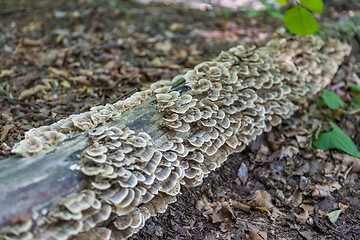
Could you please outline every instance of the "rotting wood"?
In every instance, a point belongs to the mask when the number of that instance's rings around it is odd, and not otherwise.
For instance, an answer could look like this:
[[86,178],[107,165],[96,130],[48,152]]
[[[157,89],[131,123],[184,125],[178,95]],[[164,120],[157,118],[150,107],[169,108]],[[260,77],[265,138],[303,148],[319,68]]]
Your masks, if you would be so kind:
[[[103,239],[124,239],[136,232],[144,225],[146,219],[166,210],[167,204],[175,201],[181,185],[190,186],[198,185],[209,172],[220,166],[230,153],[241,150],[258,135],[279,124],[282,118],[289,118],[297,109],[297,104],[303,102],[308,95],[315,93],[328,83],[345,55],[349,53],[349,47],[331,39],[325,46],[320,38],[310,37],[304,39],[279,33],[277,38],[263,48],[247,48],[240,46],[222,54],[214,61],[201,64],[183,76],[176,77],[173,82],[164,82],[164,86],[157,85],[150,91],[139,94],[126,103],[122,102],[102,108],[96,108],[90,113],[72,117],[58,125],[29,133],[28,138],[13,149],[25,157],[14,157],[0,162],[0,208],[0,227],[4,227],[0,236],[6,239],[66,239],[81,232],[88,231],[94,234],[102,234]],[[131,174],[124,181],[123,168]],[[107,222],[108,228],[94,228]],[[65,139],[56,145],[57,138]],[[126,190],[124,197],[118,195]],[[201,108],[201,113],[195,112]],[[171,176],[175,177],[169,182]]]

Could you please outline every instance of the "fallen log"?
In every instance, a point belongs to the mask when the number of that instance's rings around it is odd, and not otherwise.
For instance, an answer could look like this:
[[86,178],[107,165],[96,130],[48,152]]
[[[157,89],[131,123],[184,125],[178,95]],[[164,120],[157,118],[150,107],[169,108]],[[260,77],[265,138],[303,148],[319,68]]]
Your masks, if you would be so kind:
[[148,218],[166,210],[168,204],[175,202],[182,186],[197,186],[212,171],[220,166],[230,153],[241,151],[254,139],[291,116],[306,99],[328,84],[345,56],[350,53],[350,46],[330,38],[326,43],[317,36],[300,37],[278,32],[275,38],[265,46],[260,48],[239,46],[222,53],[214,60],[199,64],[192,70],[169,81],[164,80],[153,84],[148,90],[137,93],[125,100],[103,106],[94,107],[88,112],[72,116],[53,124],[28,131],[24,139],[13,148],[15,156],[0,162],[0,239],[89,239],[92,235],[99,239],[126,239],[142,228]]

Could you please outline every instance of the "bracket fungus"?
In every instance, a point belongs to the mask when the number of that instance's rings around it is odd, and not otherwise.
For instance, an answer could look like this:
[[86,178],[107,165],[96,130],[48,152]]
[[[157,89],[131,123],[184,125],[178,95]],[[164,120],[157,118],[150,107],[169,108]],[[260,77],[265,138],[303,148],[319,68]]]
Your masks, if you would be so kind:
[[[82,152],[79,158],[80,172],[88,183],[87,188],[80,192],[71,194],[58,201],[57,207],[41,217],[34,217],[26,221],[4,227],[1,231],[0,239],[68,239],[73,236],[77,239],[86,239],[86,233],[99,239],[126,239],[140,230],[148,218],[164,212],[169,204],[175,202],[182,186],[195,186],[201,184],[204,178],[223,163],[231,153],[241,151],[259,135],[270,130],[284,119],[289,118],[308,95],[316,93],[330,81],[345,55],[349,54],[350,47],[335,40],[330,40],[326,43],[317,36],[298,37],[279,32],[275,38],[262,47],[237,46],[221,53],[215,60],[201,63],[183,75],[175,77],[172,81],[164,80],[152,84],[148,90],[137,93],[125,100],[103,106],[94,107],[88,112],[72,116],[46,127],[30,130],[22,141],[13,147],[13,152],[26,156],[33,155],[63,141],[77,133],[84,131],[88,133],[88,145]],[[166,136],[159,138],[146,130],[146,126],[138,128],[133,124],[119,126],[111,123],[126,111],[140,105],[148,100],[155,104],[150,105],[159,112],[157,128]]]

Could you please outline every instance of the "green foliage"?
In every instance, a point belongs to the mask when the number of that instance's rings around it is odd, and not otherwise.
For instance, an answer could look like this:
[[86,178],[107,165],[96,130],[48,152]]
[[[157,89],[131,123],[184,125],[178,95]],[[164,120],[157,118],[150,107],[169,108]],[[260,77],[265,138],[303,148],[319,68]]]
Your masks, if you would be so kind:
[[252,10],[248,11],[247,12],[247,16],[250,18],[254,18],[260,15],[261,14],[260,11]]
[[[270,3],[268,3],[264,0],[260,0],[265,7],[266,11],[265,10],[266,14],[267,14],[274,18],[282,19],[284,18],[284,14],[280,12],[280,10],[274,7],[274,4]],[[259,16],[263,14],[263,11],[259,11],[253,10],[248,9],[246,12],[248,17],[250,18],[254,18]]]
[[[360,153],[351,138],[342,131],[334,122],[329,122],[333,129],[331,132],[321,133],[316,141],[313,142],[314,146],[320,149],[326,150],[329,149],[337,149],[342,151],[350,155],[360,158]],[[333,92],[325,89],[321,89],[323,90],[322,100],[318,101],[317,104],[318,106],[323,104],[334,110],[338,109],[342,106],[347,106],[347,104],[341,100],[339,96]],[[351,111],[346,111],[346,113],[351,114],[355,113],[360,110],[360,90],[360,86],[354,84],[350,87],[351,92],[357,93],[359,95],[355,95],[355,109],[358,105],[359,109]],[[356,98],[359,97],[359,99]]]
[[276,0],[277,2],[284,6],[285,5],[288,3],[288,0]]
[[[357,15],[355,12],[355,16],[348,16],[344,17],[341,21],[338,22],[326,23],[321,26],[322,30],[318,33],[320,34],[322,39],[333,38],[338,39],[343,42],[349,43],[351,45],[354,40],[359,39],[360,39],[360,10]],[[359,56],[359,52],[357,55],[355,52],[355,55]]]
[[263,5],[265,6],[266,10],[271,17],[275,18],[282,19],[284,18],[284,14],[280,12],[280,10],[275,8],[274,5],[275,4],[271,4],[264,1],[262,1]]
[[120,12],[125,14],[129,14],[130,13],[129,9],[128,9],[119,2],[117,1],[110,1],[109,3],[111,7],[114,7],[118,9],[119,11]]
[[[292,2],[296,5],[289,9],[284,18],[284,22],[286,26],[292,33],[304,36],[316,33],[318,30],[319,26],[316,20],[313,16],[311,12],[321,14],[323,11],[323,0],[300,0],[300,2],[293,0]],[[284,6],[288,4],[291,0],[275,0]]]
[[360,112],[360,86],[355,84],[352,84],[351,86],[351,90],[352,96],[354,100],[353,105],[354,110],[350,113],[355,113]]
[[[322,14],[323,10],[323,0],[275,0],[283,6],[292,4],[290,5],[294,6],[290,8],[285,15],[278,9],[274,7],[274,4],[268,3],[264,0],[260,0],[265,7],[268,15],[274,18],[283,19],[285,24],[289,31],[295,34],[303,36],[314,34],[318,31],[319,25],[314,17],[312,13]],[[249,18],[253,18],[261,15],[261,11],[250,10],[248,9],[246,13]]]
[[313,142],[314,146],[320,149],[326,150],[329,149],[337,149],[355,157],[359,157],[360,159],[360,153],[351,138],[342,131],[334,122],[330,122],[330,126],[331,125],[333,129],[331,132],[321,133],[316,141]]
[[322,89],[323,91],[323,95],[321,96],[324,101],[328,107],[334,110],[335,110],[341,107],[342,106],[346,106],[346,105],[337,94],[333,92],[326,89]]
[[224,9],[222,14],[223,14],[224,19],[228,20],[231,16],[232,13],[231,12],[230,8],[226,8]]
[[317,13],[322,14],[323,10],[323,4],[322,0],[300,0],[301,3],[308,9],[315,13]]
[[352,91],[356,91],[360,92],[360,86],[353,83],[352,82],[351,89]]
[[316,33],[317,32],[319,27],[318,24],[315,19],[309,11],[304,8],[300,7],[297,6],[290,9],[286,14],[284,20],[286,27],[292,32],[299,35],[304,36]]
[[270,16],[274,17],[272,18],[284,19],[284,16],[286,16],[282,13],[278,11],[271,11],[269,12]]
[[0,96],[8,96],[8,94],[9,94],[7,90],[8,84],[5,80],[4,82],[0,84]]

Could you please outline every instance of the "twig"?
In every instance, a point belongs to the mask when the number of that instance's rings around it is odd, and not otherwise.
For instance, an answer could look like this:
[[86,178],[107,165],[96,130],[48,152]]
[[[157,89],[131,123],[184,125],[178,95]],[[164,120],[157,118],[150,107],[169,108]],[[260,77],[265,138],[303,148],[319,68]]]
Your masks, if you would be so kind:
[[20,9],[4,10],[0,10],[0,15],[11,15],[16,13],[25,11],[27,9],[23,8],[20,8]]
[[12,104],[17,104],[33,107],[39,109],[37,108],[41,108],[36,104],[34,104],[26,102],[20,101],[22,100],[13,99],[9,97],[2,96],[1,98],[0,96],[0,101],[3,101],[4,100]]

